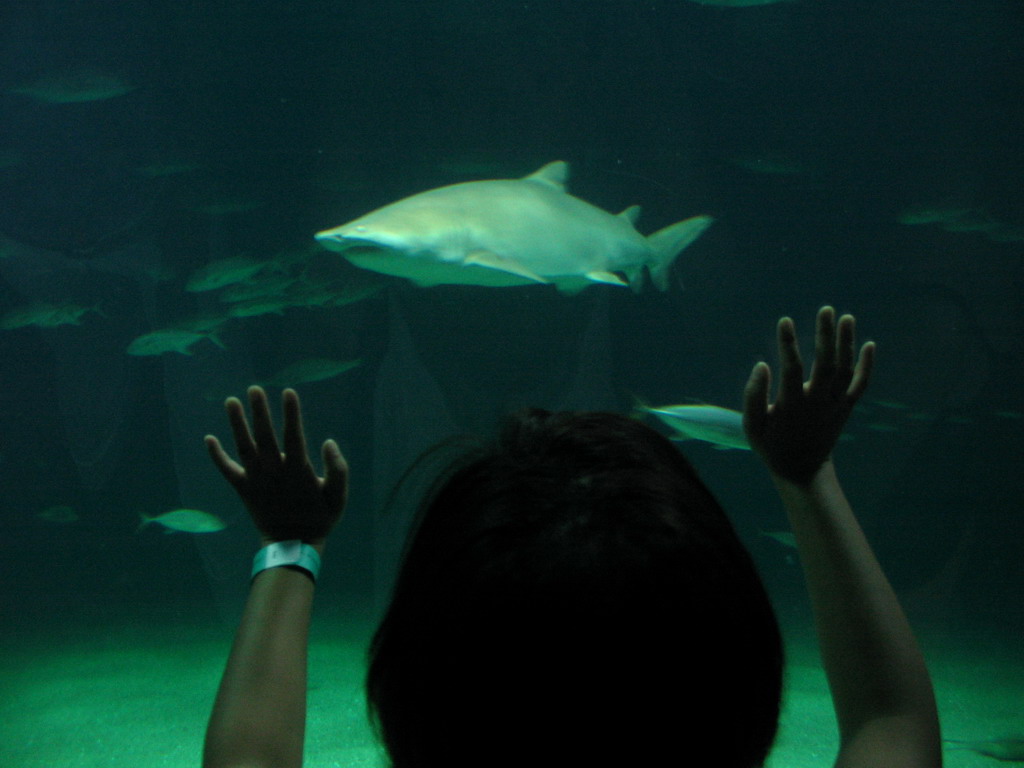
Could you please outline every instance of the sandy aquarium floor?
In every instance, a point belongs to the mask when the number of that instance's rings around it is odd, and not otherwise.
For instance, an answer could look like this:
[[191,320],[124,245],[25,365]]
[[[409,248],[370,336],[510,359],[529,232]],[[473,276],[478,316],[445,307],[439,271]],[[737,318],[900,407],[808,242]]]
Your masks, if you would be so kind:
[[[230,641],[230,630],[224,627],[136,621],[119,626],[111,622],[100,628],[69,628],[5,633],[0,668],[0,766],[7,768],[157,768],[192,768],[199,764],[204,726]],[[1024,650],[1018,640],[987,635],[955,636],[948,633],[923,637],[937,690],[946,738],[987,739],[1024,731]],[[312,768],[366,767],[384,765],[366,722],[361,690],[367,623],[341,618],[316,618],[310,654],[309,722],[307,732],[306,765]],[[811,639],[806,633],[790,632],[788,642],[789,665],[782,727],[768,768],[819,768],[833,764],[836,736],[826,685]],[[998,766],[998,761],[968,751],[947,749],[946,764],[953,767]]]

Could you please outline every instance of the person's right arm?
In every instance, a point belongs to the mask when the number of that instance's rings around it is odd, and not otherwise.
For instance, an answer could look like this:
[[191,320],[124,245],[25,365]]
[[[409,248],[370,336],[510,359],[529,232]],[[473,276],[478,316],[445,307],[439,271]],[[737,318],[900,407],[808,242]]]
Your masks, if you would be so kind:
[[856,400],[865,390],[874,358],[874,344],[866,344],[854,368],[854,318],[841,317],[837,327],[832,309],[826,306],[818,314],[815,361],[810,379],[805,384],[792,321],[784,317],[778,329],[782,376],[776,402],[769,405],[770,371],[764,363],[755,366],[745,391],[744,426],[753,448],[768,465],[790,520],[808,586],[823,663],[829,684],[840,731],[840,750],[835,763],[843,768],[929,768],[942,765],[939,724],[930,677],[908,622],[843,493],[831,459],[831,451]]

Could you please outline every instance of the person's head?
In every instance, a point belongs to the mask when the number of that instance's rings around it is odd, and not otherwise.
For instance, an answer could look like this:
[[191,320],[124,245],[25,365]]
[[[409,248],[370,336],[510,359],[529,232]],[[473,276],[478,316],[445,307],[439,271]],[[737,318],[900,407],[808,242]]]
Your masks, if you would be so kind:
[[372,643],[366,693],[372,714],[395,768],[472,766],[617,765],[687,764],[728,768],[761,764],[777,729],[783,654],[777,624],[759,576],[723,511],[687,461],[666,438],[637,421],[608,413],[554,413],[529,409],[509,418],[495,443],[468,455],[449,470],[424,500],[389,607]]

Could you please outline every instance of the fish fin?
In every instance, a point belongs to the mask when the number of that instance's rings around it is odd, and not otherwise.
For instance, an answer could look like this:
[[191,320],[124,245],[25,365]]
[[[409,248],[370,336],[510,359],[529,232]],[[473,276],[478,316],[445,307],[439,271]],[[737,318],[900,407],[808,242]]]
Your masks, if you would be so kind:
[[211,333],[207,335],[208,339],[214,343],[220,348],[225,350],[227,349],[223,342],[219,338],[215,333]]
[[625,275],[629,286],[634,293],[640,293],[644,285],[644,273],[642,267],[637,268],[625,271]]
[[623,286],[627,286],[630,284],[620,276],[612,272],[597,270],[585,273],[585,277],[590,281],[595,282],[611,284]]
[[524,177],[524,180],[536,181],[562,192],[566,191],[565,187],[569,176],[569,166],[567,162],[563,161],[555,161],[545,165],[541,168],[528,176]]
[[637,205],[631,205],[619,213],[618,217],[623,218],[631,224],[635,224],[641,213],[641,206]]
[[647,242],[653,253],[652,261],[648,266],[652,281],[659,290],[664,291],[668,289],[668,273],[677,255],[693,242],[713,221],[712,216],[700,215],[678,222],[662,229],[647,237]]
[[483,267],[506,272],[540,283],[549,283],[547,279],[523,267],[516,262],[493,252],[484,250],[470,252],[463,260],[463,264]]
[[140,522],[135,531],[137,533],[144,527],[153,521],[153,518],[145,516],[145,513],[139,512],[138,514]]

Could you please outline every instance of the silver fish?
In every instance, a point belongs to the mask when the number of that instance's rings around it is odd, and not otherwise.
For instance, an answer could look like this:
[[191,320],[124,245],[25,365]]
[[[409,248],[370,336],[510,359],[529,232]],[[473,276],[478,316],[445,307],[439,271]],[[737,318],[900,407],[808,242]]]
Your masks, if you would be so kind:
[[324,380],[335,377],[361,364],[361,359],[343,361],[323,358],[311,358],[298,361],[287,366],[261,383],[267,385],[284,387],[293,386],[300,383],[310,383]]
[[159,515],[149,516],[139,512],[140,522],[137,531],[151,523],[155,523],[167,528],[168,532],[175,531],[190,533],[203,533],[216,532],[224,529],[226,525],[220,518],[215,515],[195,509],[176,509]]
[[77,103],[104,100],[121,96],[137,89],[117,75],[92,69],[83,69],[74,71],[49,74],[10,90],[10,93],[24,95],[42,102],[53,104]]
[[198,332],[180,329],[161,329],[140,336],[134,339],[126,350],[129,355],[138,356],[145,356],[158,355],[168,352],[174,352],[191,356],[190,348],[202,339],[208,339],[224,349],[223,344],[214,333],[206,332]]

